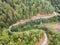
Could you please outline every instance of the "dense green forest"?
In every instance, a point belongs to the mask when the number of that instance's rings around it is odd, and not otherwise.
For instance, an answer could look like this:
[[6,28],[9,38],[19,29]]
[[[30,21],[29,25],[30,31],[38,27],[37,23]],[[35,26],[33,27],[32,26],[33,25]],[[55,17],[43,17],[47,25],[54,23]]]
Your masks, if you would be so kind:
[[[49,41],[49,44],[47,45],[60,45],[60,37],[59,39],[60,36],[58,32],[54,31],[54,29],[49,28],[46,26],[48,23],[52,24],[50,23],[57,22],[57,23],[60,22],[60,0],[0,0],[0,45],[36,45],[36,43],[38,43],[44,36],[44,31],[46,33]],[[36,14],[47,15],[48,17],[49,14],[53,14],[54,12],[59,13],[57,15],[50,18],[43,18],[32,20],[30,20],[24,24],[12,25],[21,20],[30,19],[31,19],[31,17],[38,15]],[[46,25],[43,24],[47,23],[46,24]]]
[[8,26],[14,23],[19,20],[24,19],[26,19],[38,14],[38,13],[43,14],[49,14],[50,12],[50,14],[54,12],[54,9],[50,2],[45,0],[4,0],[0,1],[0,25],[5,26],[3,25]]

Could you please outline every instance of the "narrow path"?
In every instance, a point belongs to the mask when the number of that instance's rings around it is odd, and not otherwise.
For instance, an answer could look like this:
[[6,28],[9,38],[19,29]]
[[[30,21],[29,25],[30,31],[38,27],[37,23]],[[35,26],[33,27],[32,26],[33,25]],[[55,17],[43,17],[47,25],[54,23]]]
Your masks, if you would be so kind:
[[40,42],[39,42],[35,45],[48,45],[48,38],[46,33],[44,31],[44,36],[45,37],[41,38]]
[[55,12],[52,14],[43,15],[37,14],[37,16],[33,16],[31,19],[31,20],[40,19],[44,19],[53,17],[58,15],[59,14]]
[[47,45],[48,39],[47,35],[44,31],[44,38],[45,38],[42,44],[40,45]]

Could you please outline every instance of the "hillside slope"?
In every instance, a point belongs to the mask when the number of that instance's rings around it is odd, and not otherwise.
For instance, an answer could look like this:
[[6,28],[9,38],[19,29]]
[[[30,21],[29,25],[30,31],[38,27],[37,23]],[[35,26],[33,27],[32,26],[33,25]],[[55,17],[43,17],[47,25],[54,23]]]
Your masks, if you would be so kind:
[[0,0],[0,25],[3,26],[8,26],[14,23],[19,20],[24,19],[31,18],[31,17],[36,15],[39,14],[52,14],[54,11],[54,9],[50,2],[46,0]]

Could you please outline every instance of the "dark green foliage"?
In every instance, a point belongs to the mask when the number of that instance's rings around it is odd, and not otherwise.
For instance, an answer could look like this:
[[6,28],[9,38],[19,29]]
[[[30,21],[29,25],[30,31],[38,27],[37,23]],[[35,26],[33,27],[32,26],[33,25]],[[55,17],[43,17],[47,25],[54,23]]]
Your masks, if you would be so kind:
[[50,42],[49,45],[59,45],[60,43],[60,37],[59,39],[60,35],[59,36],[60,33],[54,32],[56,31],[50,30],[47,32]]
[[60,0],[49,0],[55,9],[56,12],[60,13]]
[[[42,14],[50,14],[54,12],[54,9],[52,5],[50,5],[52,4],[48,2],[50,1],[44,0],[0,0],[0,26],[3,26],[1,27],[6,26],[7,26],[7,27],[12,24],[15,23],[15,22],[20,20],[23,19],[31,18],[33,16],[39,14],[37,13]],[[2,24],[4,25],[1,25]]]

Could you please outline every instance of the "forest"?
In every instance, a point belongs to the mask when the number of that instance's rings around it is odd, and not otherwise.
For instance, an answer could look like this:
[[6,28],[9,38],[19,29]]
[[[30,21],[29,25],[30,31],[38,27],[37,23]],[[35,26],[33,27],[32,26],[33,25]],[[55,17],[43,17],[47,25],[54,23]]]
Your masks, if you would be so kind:
[[60,45],[60,34],[59,36],[60,32],[60,27],[59,29],[60,25],[60,0],[0,0],[0,45]]

